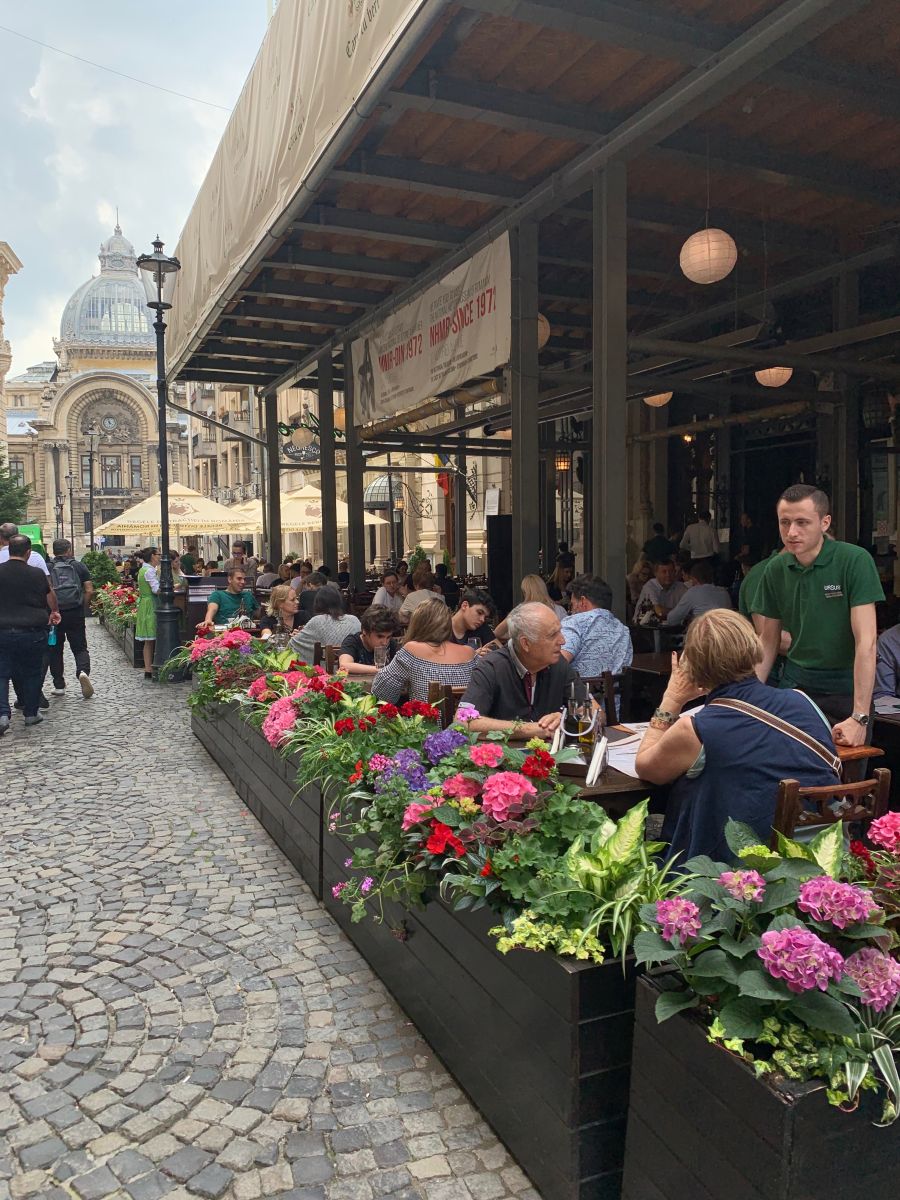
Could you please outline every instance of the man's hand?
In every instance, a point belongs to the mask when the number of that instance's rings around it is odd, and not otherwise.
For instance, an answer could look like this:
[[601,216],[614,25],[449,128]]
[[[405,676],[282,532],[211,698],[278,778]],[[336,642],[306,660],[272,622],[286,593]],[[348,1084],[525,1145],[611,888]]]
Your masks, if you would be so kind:
[[864,745],[866,736],[866,728],[851,717],[833,726],[832,735],[836,745],[850,747]]
[[50,613],[49,618],[49,623],[54,626],[58,625],[61,621],[61,614],[59,610],[55,610]]
[[542,716],[536,723],[537,728],[540,736],[553,733],[558,728],[561,717],[559,711],[553,711]]

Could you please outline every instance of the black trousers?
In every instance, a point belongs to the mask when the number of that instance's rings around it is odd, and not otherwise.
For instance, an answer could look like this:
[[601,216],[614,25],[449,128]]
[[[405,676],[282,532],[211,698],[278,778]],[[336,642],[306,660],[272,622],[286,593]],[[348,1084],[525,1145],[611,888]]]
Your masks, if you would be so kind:
[[76,608],[61,610],[61,621],[56,627],[57,640],[55,646],[48,646],[47,653],[49,669],[54,685],[61,688],[65,684],[63,655],[64,645],[67,640],[75,661],[76,675],[82,671],[90,674],[90,656],[87,648],[85,612],[83,606]]

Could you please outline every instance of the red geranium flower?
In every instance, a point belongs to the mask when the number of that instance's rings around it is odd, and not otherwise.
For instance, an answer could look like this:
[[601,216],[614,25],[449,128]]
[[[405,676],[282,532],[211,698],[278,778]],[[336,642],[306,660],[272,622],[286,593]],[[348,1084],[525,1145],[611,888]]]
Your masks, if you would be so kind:
[[426,719],[435,721],[440,719],[440,713],[438,709],[421,701],[415,700],[411,700],[403,704],[400,708],[400,715],[407,718],[419,715]]
[[339,702],[342,698],[343,693],[341,689],[331,685],[325,687],[324,694],[326,699],[332,702]]
[[868,876],[874,876],[876,870],[874,861],[871,852],[862,841],[855,840],[850,842],[850,853],[862,863],[864,864],[866,872]]
[[386,719],[395,719],[399,714],[399,709],[394,705],[390,703],[384,703],[379,710],[379,717]]
[[355,724],[352,718],[341,718],[335,722],[334,727],[336,733],[340,736],[344,736],[355,731]]
[[317,676],[311,679],[308,689],[316,692],[322,692],[326,689],[320,677]]
[[362,760],[357,760],[354,772],[349,777],[349,782],[356,783],[362,779],[363,775],[363,764]]
[[490,860],[487,860],[484,865],[479,874],[483,877],[489,877],[494,874],[491,862]]
[[434,819],[431,823],[432,833],[426,841],[426,849],[433,854],[446,854],[449,847],[459,858],[464,852],[463,844],[450,827]]
[[539,749],[526,758],[521,767],[521,773],[528,777],[540,780],[548,778],[555,765],[555,761],[552,755],[544,750]]

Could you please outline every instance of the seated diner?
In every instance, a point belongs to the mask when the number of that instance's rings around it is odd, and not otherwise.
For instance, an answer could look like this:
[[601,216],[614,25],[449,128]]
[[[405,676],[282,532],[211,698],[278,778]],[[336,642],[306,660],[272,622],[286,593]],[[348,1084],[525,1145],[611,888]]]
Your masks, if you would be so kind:
[[203,624],[208,627],[217,624],[226,624],[241,615],[253,616],[259,609],[259,604],[251,591],[245,587],[246,576],[243,568],[234,567],[227,571],[227,585],[225,589],[217,589],[210,593],[207,603],[207,608]]
[[395,704],[405,696],[412,700],[428,701],[429,683],[437,682],[454,687],[466,687],[469,683],[475,654],[471,647],[456,644],[452,639],[451,615],[443,599],[435,595],[417,606],[411,616],[404,643],[391,662],[374,678],[371,693],[378,698]]
[[260,619],[260,629],[264,635],[278,633],[291,637],[295,630],[295,621],[299,608],[299,598],[295,590],[288,584],[282,583],[272,589],[266,609],[266,614]]
[[323,646],[340,646],[346,637],[360,631],[360,621],[356,616],[345,612],[343,598],[336,584],[328,584],[313,591],[313,616],[291,637],[290,646],[302,661],[308,664],[313,664],[316,642]]
[[[719,607],[696,617],[687,632],[680,661],[674,656],[670,681],[640,745],[635,764],[639,777],[652,784],[673,784],[662,836],[670,843],[668,855],[683,862],[700,853],[728,863],[732,857],[723,835],[729,817],[752,826],[762,844],[769,845],[779,782],[790,777],[805,786],[833,786],[841,771],[828,720],[803,691],[771,688],[757,680],[755,671],[762,658],[762,645],[751,624],[739,614]],[[682,715],[683,708],[705,694],[706,700],[701,709]]]
[[392,611],[386,607],[372,605],[361,615],[359,632],[348,634],[340,645],[339,669],[352,676],[375,676],[380,668],[376,663],[377,652],[383,648],[386,656],[383,666],[394,657],[399,646],[394,637],[397,631],[396,619]]
[[494,607],[492,599],[487,592],[476,588],[465,588],[459,595],[459,604],[451,618],[452,631],[452,639],[459,644],[471,644],[473,640],[481,647],[494,640],[494,631],[489,623]]

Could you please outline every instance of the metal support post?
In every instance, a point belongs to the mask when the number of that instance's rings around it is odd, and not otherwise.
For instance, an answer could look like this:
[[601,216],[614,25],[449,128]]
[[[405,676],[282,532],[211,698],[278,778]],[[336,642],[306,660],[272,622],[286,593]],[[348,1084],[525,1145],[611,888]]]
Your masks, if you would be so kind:
[[322,506],[323,562],[333,570],[336,578],[338,567],[338,537],[336,507],[336,481],[334,427],[333,366],[330,351],[326,351],[319,359],[318,370],[318,412],[320,455],[320,483]]
[[364,464],[361,445],[355,420],[355,380],[352,361],[351,344],[348,340],[343,346],[343,363],[345,386],[345,401],[346,417],[345,421],[348,517],[349,525],[349,566],[352,590],[361,590],[365,582],[365,538],[363,496],[363,478]]
[[[165,359],[165,324],[164,313],[171,305],[163,301],[161,291],[158,300],[151,305],[157,311],[154,326],[156,334],[158,423],[158,455],[161,541],[158,601],[156,612],[156,635],[153,666],[154,676],[158,678],[159,669],[167,662],[180,644],[180,612],[174,602],[174,584],[170,553],[170,532],[167,430],[166,426],[167,390]],[[91,523],[93,528],[93,495],[91,501]],[[93,462],[91,468],[91,482],[93,491]]]
[[[836,537],[851,542],[858,542],[862,531],[862,544],[867,545],[871,538],[871,530],[859,531],[859,505],[858,501],[860,448],[859,441],[860,390],[858,377],[842,373],[835,376],[835,386],[843,402],[834,416],[837,427],[836,448],[836,475],[832,508]],[[834,292],[834,329],[852,328],[858,323],[859,305],[859,276],[856,272],[843,275],[837,280]]]
[[[467,540],[468,526],[467,459],[464,440],[460,439],[460,447],[456,455],[457,474],[453,476],[453,483],[455,503],[454,508],[454,518],[455,524],[454,537],[456,560],[456,574],[461,577],[467,576]],[[458,417],[463,415],[464,410],[458,407],[457,412]]]
[[623,475],[626,461],[627,315],[626,170],[623,162],[612,162],[594,176],[593,195],[593,368],[592,491],[593,512],[591,558],[592,570],[607,581],[613,592],[613,611],[622,619],[625,615],[626,536],[625,519],[625,482]]
[[267,466],[268,536],[267,557],[276,567],[282,560],[281,496],[279,467],[281,450],[278,429],[278,398],[276,392],[265,393],[265,431],[267,450]]
[[509,386],[512,439],[512,574],[514,595],[521,577],[538,569],[540,538],[538,502],[539,447],[538,438],[538,224],[527,220],[510,233],[512,280],[512,335],[509,374]]

